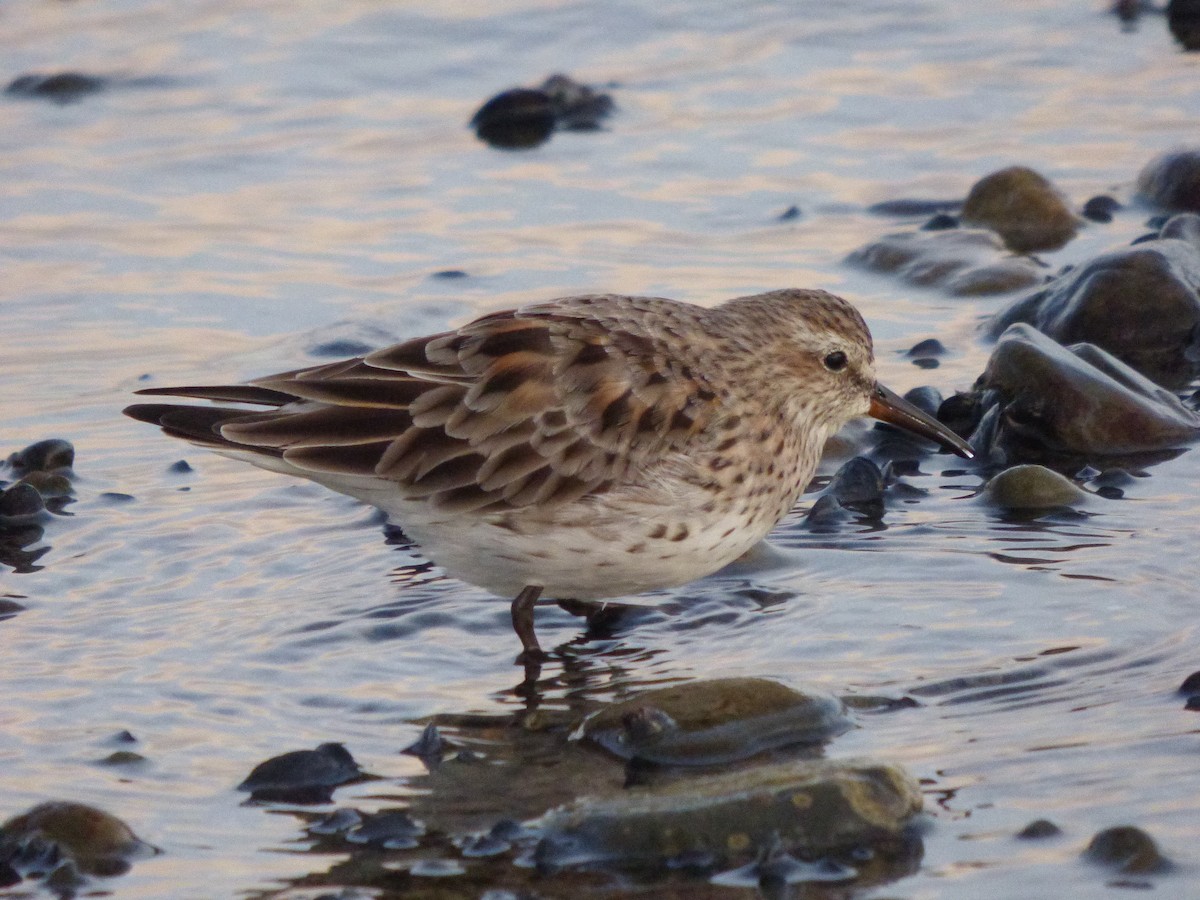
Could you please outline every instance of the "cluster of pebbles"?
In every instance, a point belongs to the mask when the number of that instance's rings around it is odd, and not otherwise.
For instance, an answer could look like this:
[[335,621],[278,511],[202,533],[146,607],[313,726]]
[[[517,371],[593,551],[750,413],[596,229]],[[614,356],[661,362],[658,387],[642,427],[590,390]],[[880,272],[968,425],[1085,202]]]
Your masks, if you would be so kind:
[[[913,398],[974,445],[984,474],[992,477],[984,498],[1007,507],[1073,506],[1095,495],[1121,497],[1113,472],[1141,472],[1146,466],[1175,456],[1200,437],[1197,397],[1190,389],[1200,370],[1200,150],[1180,150],[1153,159],[1136,178],[1135,202],[1154,211],[1147,232],[1125,247],[1115,248],[1050,276],[1034,254],[1059,249],[1088,221],[1105,222],[1124,207],[1111,197],[1094,197],[1076,213],[1052,182],[1026,167],[1007,168],[979,180],[964,201],[926,204],[936,211],[922,227],[885,236],[852,253],[848,262],[957,295],[1025,292],[982,324],[982,337],[995,342],[991,357],[970,391],[942,399],[932,387]],[[923,209],[913,201],[880,205],[875,211],[886,215]]]

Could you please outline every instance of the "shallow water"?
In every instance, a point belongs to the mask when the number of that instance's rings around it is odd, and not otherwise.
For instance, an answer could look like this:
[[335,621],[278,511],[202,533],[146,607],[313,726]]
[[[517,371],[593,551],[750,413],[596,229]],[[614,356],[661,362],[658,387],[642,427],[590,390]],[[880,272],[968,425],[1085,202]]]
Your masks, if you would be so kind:
[[[122,897],[310,896],[295,884],[338,863],[339,856],[310,854],[297,817],[247,805],[233,787],[265,756],[339,739],[379,781],[341,789],[337,802],[367,809],[413,795],[421,764],[401,754],[428,715],[520,709],[507,606],[432,570],[411,550],[387,541],[379,516],[350,500],[178,444],[119,414],[139,385],[233,381],[303,364],[331,338],[377,345],[508,306],[584,290],[660,294],[704,303],[781,286],[822,286],[853,297],[874,329],[881,378],[898,391],[930,382],[946,393],[969,386],[988,358],[974,327],[1008,298],[957,300],[846,267],[845,254],[901,224],[865,212],[867,204],[902,197],[960,198],[977,178],[1007,164],[1034,166],[1079,204],[1099,192],[1128,200],[1136,171],[1156,153],[1195,140],[1200,57],[1180,52],[1155,14],[1126,31],[1101,5],[1064,2],[850,4],[513,2],[494,4],[36,2],[17,0],[0,9],[4,77],[66,68],[113,79],[109,89],[68,105],[0,97],[4,453],[51,435],[75,442],[77,502],[47,525],[40,556],[4,573],[0,593],[27,608],[0,624],[0,818],[55,797],[107,808],[165,853],[100,886]],[[1169,897],[1200,896],[1195,849],[1200,832],[1197,720],[1174,690],[1200,663],[1197,651],[1197,457],[1188,452],[1132,480],[1120,501],[1096,498],[1075,514],[1009,518],[970,498],[980,480],[939,456],[908,482],[929,492],[916,503],[891,502],[884,523],[813,534],[797,512],[774,535],[791,556],[773,567],[724,574],[684,588],[610,638],[580,642],[580,622],[555,608],[538,612],[543,645],[574,643],[569,671],[552,662],[543,673],[543,707],[558,711],[686,676],[755,674],[844,694],[912,695],[920,707],[867,715],[829,746],[829,756],[871,755],[903,764],[925,781],[932,820],[920,868],[880,896],[998,898],[1106,894],[1118,876],[1077,859],[1097,829],[1130,822],[1147,830],[1180,866],[1152,883]],[[619,110],[603,132],[558,134],[538,150],[503,153],[480,144],[464,124],[490,94],[558,71],[612,88]],[[1131,206],[1045,259],[1049,272],[1143,233],[1148,211]],[[98,766],[125,728],[149,762],[135,769]],[[934,335],[951,350],[934,372],[912,367],[901,352]],[[1049,842],[1016,842],[1012,834],[1042,816],[1066,832]],[[536,886],[546,897],[580,889],[548,878]],[[793,203],[801,218],[775,221]]]

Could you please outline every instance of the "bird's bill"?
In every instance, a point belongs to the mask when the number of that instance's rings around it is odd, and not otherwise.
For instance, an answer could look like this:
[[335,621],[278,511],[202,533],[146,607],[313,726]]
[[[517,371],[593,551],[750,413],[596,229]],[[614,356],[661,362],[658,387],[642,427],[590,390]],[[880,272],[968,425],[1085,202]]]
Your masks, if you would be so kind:
[[936,442],[960,456],[969,459],[974,457],[975,453],[969,444],[940,422],[883,385],[877,384],[871,398],[869,415],[875,418]]

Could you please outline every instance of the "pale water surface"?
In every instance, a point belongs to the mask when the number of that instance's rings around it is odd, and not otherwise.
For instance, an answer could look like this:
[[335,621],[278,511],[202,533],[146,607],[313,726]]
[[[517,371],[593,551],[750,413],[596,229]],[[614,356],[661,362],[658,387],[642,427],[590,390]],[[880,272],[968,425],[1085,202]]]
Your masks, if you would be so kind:
[[[261,758],[338,739],[381,781],[340,790],[338,803],[372,809],[378,797],[402,798],[420,763],[396,752],[417,737],[423,715],[519,709],[507,605],[425,567],[414,553],[387,542],[378,515],[353,501],[182,445],[119,415],[137,386],[236,380],[301,365],[333,337],[376,345],[512,305],[585,290],[661,294],[704,303],[781,286],[822,286],[853,297],[873,325],[882,378],[898,391],[929,382],[946,393],[968,387],[988,357],[974,327],[1006,299],[958,300],[857,271],[841,262],[850,250],[897,227],[864,207],[898,197],[960,198],[977,177],[1015,162],[1042,170],[1078,204],[1100,192],[1128,201],[1135,172],[1156,153],[1195,140],[1200,111],[1200,57],[1182,53],[1153,13],[1128,32],[1099,3],[1038,0],[1004,3],[642,2],[193,2],[12,0],[0,7],[1,79],[64,68],[113,78],[112,88],[67,106],[0,96],[0,296],[3,453],[52,435],[75,442],[78,500],[50,524],[31,572],[3,567],[0,592],[28,608],[0,624],[0,818],[52,797],[89,802],[117,814],[165,852],[99,887],[120,897],[310,896],[286,885],[338,862],[308,853],[298,819],[248,805],[233,788]],[[1130,822],[1147,830],[1179,865],[1173,874],[1143,881],[1165,897],[1200,897],[1200,720],[1174,691],[1197,668],[1200,468],[1192,451],[1131,481],[1122,500],[1095,499],[1077,514],[1009,519],[970,498],[980,480],[939,456],[908,482],[930,492],[916,503],[891,502],[883,529],[851,524],[832,536],[804,531],[799,513],[776,532],[777,543],[806,552],[774,569],[717,577],[671,592],[672,603],[606,640],[580,644],[571,680],[553,663],[545,669],[545,706],[560,707],[582,691],[599,700],[670,679],[722,674],[762,675],[843,694],[913,695],[922,706],[861,719],[828,753],[893,759],[926,780],[932,821],[920,871],[869,896],[915,898],[1104,896],[1118,878],[1077,858],[1097,829]],[[503,153],[480,144],[464,123],[490,94],[558,71],[611,88],[620,109],[603,132],[558,135],[538,150]],[[1051,271],[1141,234],[1148,210],[1130,207],[1045,259]],[[580,636],[580,621],[550,608],[538,615],[543,643],[555,647]],[[124,728],[150,762],[133,770],[98,766]],[[900,352],[934,335],[952,351],[933,372],[914,368]],[[1011,836],[1039,816],[1055,820],[1065,836],[1034,845]],[[774,221],[792,203],[803,216]]]

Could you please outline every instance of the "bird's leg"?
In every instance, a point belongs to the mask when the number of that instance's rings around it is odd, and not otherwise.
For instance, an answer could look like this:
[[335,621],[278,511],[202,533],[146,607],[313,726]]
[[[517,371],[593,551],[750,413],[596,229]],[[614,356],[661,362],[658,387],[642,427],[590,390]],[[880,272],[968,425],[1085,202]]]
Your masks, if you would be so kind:
[[534,619],[534,608],[543,588],[538,585],[530,585],[523,588],[512,602],[511,609],[511,616],[513,628],[521,642],[523,650],[519,662],[539,662],[547,658],[536,637]]

